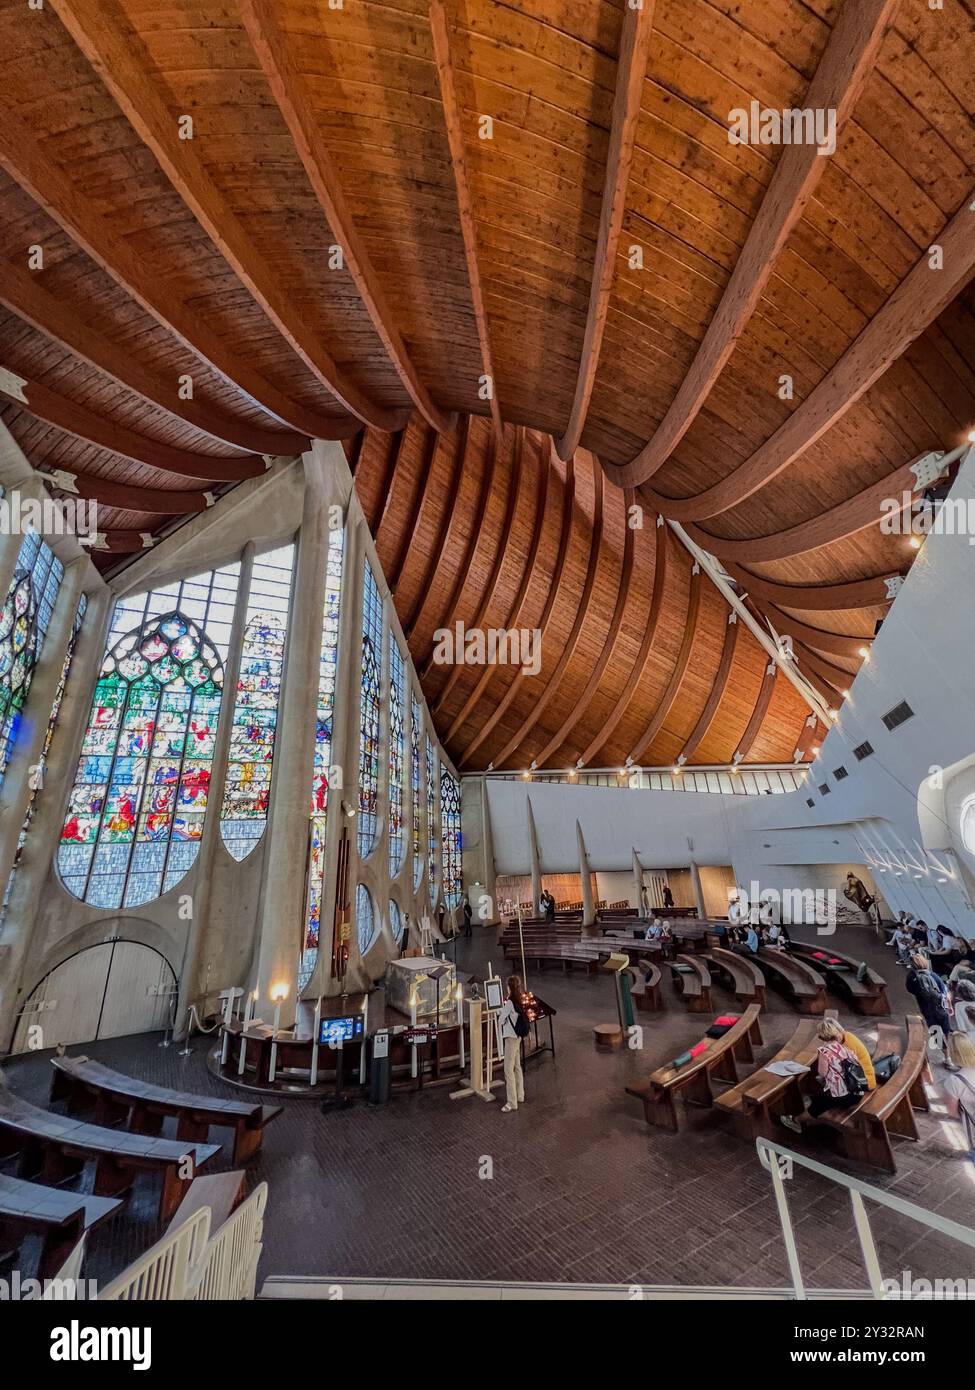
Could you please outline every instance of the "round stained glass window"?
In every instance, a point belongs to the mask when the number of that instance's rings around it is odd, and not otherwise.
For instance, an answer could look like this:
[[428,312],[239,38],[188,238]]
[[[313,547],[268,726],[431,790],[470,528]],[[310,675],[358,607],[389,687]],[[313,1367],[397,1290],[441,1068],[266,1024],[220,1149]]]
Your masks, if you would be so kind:
[[970,854],[975,855],[975,793],[967,797],[962,805],[960,816],[960,828],[962,840],[965,848]]

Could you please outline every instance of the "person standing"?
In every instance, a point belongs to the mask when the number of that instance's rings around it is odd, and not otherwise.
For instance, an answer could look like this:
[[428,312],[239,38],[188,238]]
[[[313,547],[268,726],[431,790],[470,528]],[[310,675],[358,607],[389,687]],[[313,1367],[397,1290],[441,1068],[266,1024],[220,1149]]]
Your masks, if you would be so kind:
[[506,1102],[502,1107],[502,1114],[517,1110],[518,1106],[525,1103],[524,1080],[521,1059],[521,1039],[529,1033],[529,1025],[523,1009],[523,992],[521,978],[513,974],[508,980],[508,997],[500,1012],[500,1018],[504,1063],[504,1073],[506,1088]]
[[663,891],[663,905],[665,909],[672,909],[674,906],[674,899],[673,894],[669,885],[665,885]]
[[464,926],[464,935],[468,940],[472,934],[472,909],[468,894],[465,892],[462,903],[462,911]]
[[912,964],[905,979],[905,987],[915,997],[933,1040],[936,1035],[932,1030],[939,1029],[946,1070],[953,1071],[958,1069],[950,1058],[948,1044],[951,1028],[950,1014],[952,1007],[947,985],[931,968],[927,958],[922,952],[916,952],[912,957]]

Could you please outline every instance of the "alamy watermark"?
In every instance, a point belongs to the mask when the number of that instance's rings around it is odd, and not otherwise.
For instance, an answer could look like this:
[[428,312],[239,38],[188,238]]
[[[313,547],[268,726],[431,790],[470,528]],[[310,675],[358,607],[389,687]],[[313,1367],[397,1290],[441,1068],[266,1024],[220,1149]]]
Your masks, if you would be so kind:
[[825,156],[832,155],[836,148],[836,112],[834,108],[804,108],[779,110],[765,107],[753,99],[748,108],[733,108],[728,115],[728,139],[731,144],[764,145],[813,145],[817,147],[817,155]]
[[968,535],[969,544],[975,544],[975,498],[916,499],[910,491],[905,490],[901,495],[885,498],[880,502],[881,519],[879,528],[882,534],[891,535],[925,536],[930,534],[951,535]]
[[811,888],[763,889],[757,880],[752,880],[747,891],[742,885],[729,890],[729,905],[737,899],[740,910],[740,922],[754,924],[808,924],[816,926],[819,935],[835,933],[837,921],[837,895],[834,889]]
[[440,665],[512,665],[520,667],[524,675],[538,675],[541,664],[541,629],[513,628],[467,628],[459,619],[452,628],[437,628],[434,633],[433,663]]
[[17,489],[0,499],[0,535],[21,535],[34,531],[44,537],[75,536],[81,544],[92,545],[98,538],[98,505],[96,501],[75,497],[50,498],[38,499],[24,495]]

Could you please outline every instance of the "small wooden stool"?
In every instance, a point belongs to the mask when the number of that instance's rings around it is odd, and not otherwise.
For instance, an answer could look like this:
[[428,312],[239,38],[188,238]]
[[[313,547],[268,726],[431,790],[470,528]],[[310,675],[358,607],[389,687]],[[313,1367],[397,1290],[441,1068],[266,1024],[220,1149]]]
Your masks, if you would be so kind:
[[621,1046],[622,1040],[622,1031],[618,1024],[600,1024],[593,1027],[594,1042],[597,1048],[605,1050]]

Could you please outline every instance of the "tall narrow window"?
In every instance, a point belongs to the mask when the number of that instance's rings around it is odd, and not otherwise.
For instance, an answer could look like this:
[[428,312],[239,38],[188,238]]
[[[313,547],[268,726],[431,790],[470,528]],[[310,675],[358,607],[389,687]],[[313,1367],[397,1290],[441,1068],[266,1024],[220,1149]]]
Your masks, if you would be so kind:
[[0,929],[5,921],[16,878],[29,832],[35,813],[37,796],[43,785],[48,756],[73,659],[77,640],[87,608],[87,596],[83,594],[79,602],[50,713],[36,776],[31,781],[30,793],[12,865],[5,888],[0,915]]
[[366,859],[376,848],[379,841],[379,769],[380,749],[382,642],[383,621],[381,597],[369,562],[365,560],[362,617],[362,647],[360,685],[359,750],[359,778],[357,843],[359,858]]
[[436,905],[437,889],[438,836],[437,829],[437,807],[438,799],[437,776],[437,758],[429,736],[426,743],[427,834],[427,869],[431,906]]
[[142,905],[177,885],[195,861],[203,831],[226,660],[239,577],[239,563],[121,601],[117,606],[62,832],[57,862],[63,885],[77,897],[100,908]]
[[281,690],[295,548],[292,544],[254,559],[232,725],[220,831],[226,847],[236,860],[242,861],[258,843],[266,827],[279,702]]
[[458,780],[441,764],[440,806],[442,849],[442,879],[445,904],[451,910],[460,903],[462,882],[460,791]]
[[7,770],[37,662],[41,655],[63,574],[63,565],[35,531],[28,531],[22,538],[13,576],[0,616],[0,785]]
[[397,945],[401,943],[404,931],[404,925],[401,912],[398,903],[394,900],[390,898],[389,905],[390,928],[394,940]]
[[331,530],[329,536],[320,648],[315,744],[311,802],[306,907],[298,974],[298,991],[303,990],[311,978],[318,955],[321,916],[325,876],[325,845],[329,780],[332,749],[332,730],[336,684],[339,619],[344,547],[344,530],[340,527]]
[[377,920],[371,895],[366,887],[360,883],[356,891],[356,923],[357,939],[360,955],[365,955],[378,936],[380,925]]
[[405,707],[406,689],[405,666],[398,644],[390,630],[389,637],[390,671],[390,726],[388,755],[389,775],[389,873],[394,878],[402,867],[405,849],[403,817],[405,758]]
[[422,882],[423,872],[423,854],[421,838],[422,809],[421,804],[422,789],[421,774],[421,717],[420,706],[415,695],[411,693],[411,770],[412,818],[413,880],[414,891],[418,891]]

